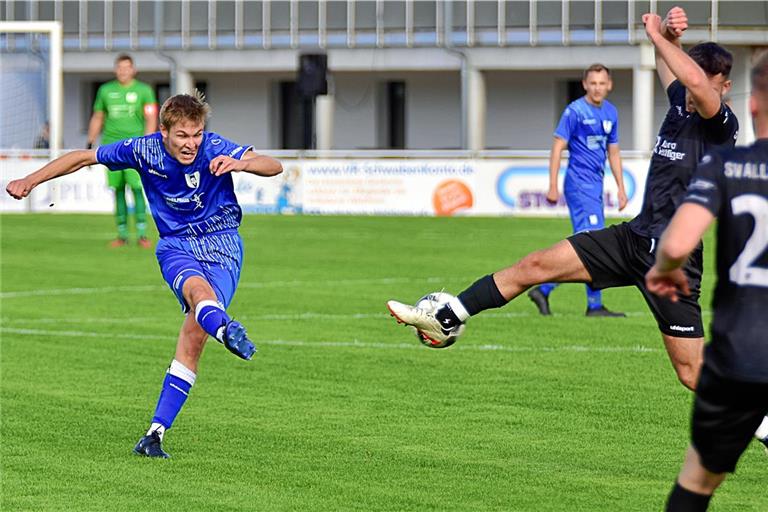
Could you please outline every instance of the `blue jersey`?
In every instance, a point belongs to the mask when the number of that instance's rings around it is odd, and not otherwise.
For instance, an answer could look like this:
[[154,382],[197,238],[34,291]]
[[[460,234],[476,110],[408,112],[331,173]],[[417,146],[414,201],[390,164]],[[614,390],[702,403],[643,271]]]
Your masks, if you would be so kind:
[[221,154],[239,159],[252,147],[239,145],[214,133],[205,132],[195,160],[191,165],[183,165],[167,153],[160,132],[149,135],[126,140],[99,147],[96,153],[97,161],[113,170],[132,168],[138,170],[160,237],[177,236],[197,236],[237,229],[243,216],[235,195],[231,173],[216,177],[209,170],[210,161]]
[[604,100],[600,107],[594,106],[583,97],[573,101],[564,111],[553,135],[566,141],[570,152],[566,180],[587,184],[599,184],[601,191],[608,144],[618,144],[618,117],[616,109],[610,102]]

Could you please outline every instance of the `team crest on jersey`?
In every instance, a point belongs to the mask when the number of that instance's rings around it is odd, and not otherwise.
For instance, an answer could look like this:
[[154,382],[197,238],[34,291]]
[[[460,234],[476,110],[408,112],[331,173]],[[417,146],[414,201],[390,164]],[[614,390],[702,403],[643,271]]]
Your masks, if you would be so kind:
[[199,171],[195,171],[194,173],[190,174],[185,174],[185,178],[186,182],[189,187],[194,189],[198,188],[200,175]]
[[138,96],[136,92],[130,91],[128,93],[127,91],[125,98],[127,103],[136,103],[138,99]]
[[613,122],[609,120],[603,120],[602,122],[603,128],[605,133],[608,134],[611,132],[613,126]]

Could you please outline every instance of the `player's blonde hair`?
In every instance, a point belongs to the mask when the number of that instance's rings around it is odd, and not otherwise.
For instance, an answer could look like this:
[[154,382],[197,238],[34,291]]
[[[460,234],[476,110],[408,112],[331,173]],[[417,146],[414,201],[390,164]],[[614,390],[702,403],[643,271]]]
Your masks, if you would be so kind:
[[193,94],[179,94],[171,97],[162,104],[159,117],[161,125],[167,129],[169,129],[175,124],[183,119],[192,121],[205,123],[210,114],[211,110],[205,99],[205,95],[197,89]]

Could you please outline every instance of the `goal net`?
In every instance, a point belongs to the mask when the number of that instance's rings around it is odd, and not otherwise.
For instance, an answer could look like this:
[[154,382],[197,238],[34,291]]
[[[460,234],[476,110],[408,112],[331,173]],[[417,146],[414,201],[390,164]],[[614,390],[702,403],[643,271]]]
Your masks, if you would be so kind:
[[62,103],[61,40],[61,25],[56,22],[0,22],[0,119],[0,151],[50,150],[54,157],[60,148]]

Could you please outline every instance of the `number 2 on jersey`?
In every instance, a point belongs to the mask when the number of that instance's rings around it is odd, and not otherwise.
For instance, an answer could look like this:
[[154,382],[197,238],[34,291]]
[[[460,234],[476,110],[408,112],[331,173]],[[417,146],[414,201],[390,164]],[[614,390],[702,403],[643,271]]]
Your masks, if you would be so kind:
[[741,285],[768,287],[768,268],[760,267],[753,265],[756,260],[768,247],[768,200],[761,196],[752,194],[743,194],[732,199],[731,206],[734,215],[748,214],[753,217],[755,223],[753,232],[747,241],[741,253],[729,270],[729,277],[732,282]]

